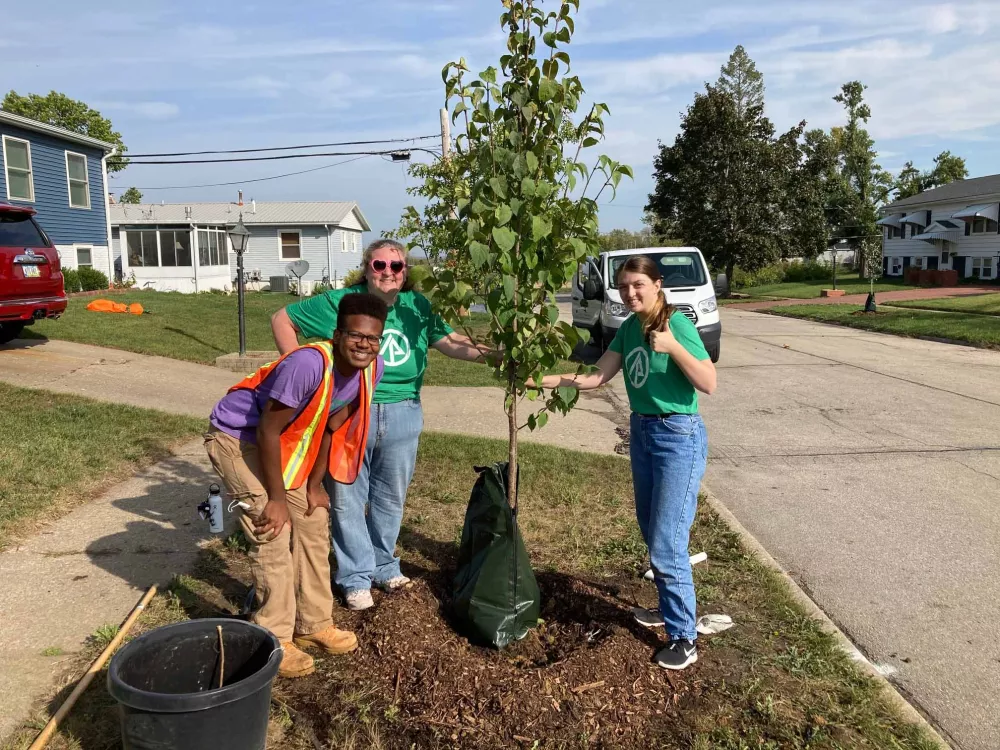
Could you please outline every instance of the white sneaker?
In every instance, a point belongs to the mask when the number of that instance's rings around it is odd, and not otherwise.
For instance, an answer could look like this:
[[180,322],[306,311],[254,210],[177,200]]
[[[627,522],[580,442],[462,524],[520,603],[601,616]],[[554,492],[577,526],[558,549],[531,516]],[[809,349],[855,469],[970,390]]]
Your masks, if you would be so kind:
[[346,595],[346,605],[349,610],[358,611],[367,609],[375,605],[370,590],[366,589],[352,591]]
[[403,575],[399,575],[379,584],[381,588],[389,592],[393,592],[406,587],[411,584],[411,579]]
[[661,612],[657,609],[647,609],[640,607],[634,607],[630,610],[636,622],[645,627],[651,629],[664,627],[665,625]]

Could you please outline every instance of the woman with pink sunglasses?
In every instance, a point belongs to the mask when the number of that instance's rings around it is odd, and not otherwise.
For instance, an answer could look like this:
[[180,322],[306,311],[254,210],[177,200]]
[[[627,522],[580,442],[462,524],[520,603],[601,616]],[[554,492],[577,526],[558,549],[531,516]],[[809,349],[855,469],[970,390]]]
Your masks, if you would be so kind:
[[431,310],[430,302],[409,284],[406,248],[395,240],[381,239],[370,244],[363,254],[364,282],[356,286],[331,291],[285,307],[272,317],[272,329],[279,351],[283,354],[298,346],[298,336],[329,338],[336,327],[338,305],[343,295],[370,292],[385,301],[389,310],[379,351],[385,362],[384,374],[375,392],[364,465],[356,481],[349,486],[330,482],[332,538],[337,564],[335,581],[344,594],[348,609],[361,610],[374,605],[370,590],[373,584],[391,593],[410,582],[401,572],[395,548],[400,528],[407,489],[413,475],[420,432],[423,424],[420,394],[429,346],[452,358],[470,361],[484,361],[483,354],[468,337],[456,333]]

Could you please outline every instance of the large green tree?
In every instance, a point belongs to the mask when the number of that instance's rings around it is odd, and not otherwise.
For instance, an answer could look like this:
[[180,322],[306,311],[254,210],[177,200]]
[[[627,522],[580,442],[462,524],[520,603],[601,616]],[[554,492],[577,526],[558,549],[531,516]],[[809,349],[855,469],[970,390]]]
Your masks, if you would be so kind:
[[940,153],[934,160],[934,169],[927,171],[922,171],[916,168],[911,160],[906,163],[896,178],[893,186],[897,200],[913,196],[921,192],[959,180],[967,179],[968,172],[964,158],[952,154],[947,150]]
[[886,201],[893,182],[891,175],[878,164],[878,155],[873,140],[865,127],[872,113],[864,100],[865,85],[858,81],[852,81],[843,85],[834,100],[843,105],[847,116],[847,124],[834,133],[840,144],[842,178],[846,186],[847,199],[839,221],[840,237],[846,238],[855,249],[859,269],[864,277],[876,278],[881,275],[881,235],[876,223],[880,206]]
[[30,94],[24,96],[11,89],[0,104],[0,109],[110,143],[117,146],[118,155],[107,160],[108,173],[117,173],[127,166],[129,160],[123,156],[127,150],[120,133],[114,130],[111,121],[81,101],[72,99],[64,94],[54,91],[46,95]]
[[[598,252],[597,198],[606,190],[613,193],[622,178],[632,176],[631,169],[602,155],[589,164],[581,156],[602,139],[607,106],[595,103],[578,118],[584,89],[579,77],[570,74],[568,47],[575,29],[574,13],[580,0],[561,0],[556,11],[545,13],[537,0],[503,0],[502,28],[507,32],[507,52],[500,57],[499,68],[488,67],[471,80],[465,60],[450,63],[443,69],[446,103],[458,131],[451,167],[458,172],[444,179],[425,181],[427,201],[437,207],[419,213],[422,232],[440,231],[451,266],[440,271],[425,266],[421,287],[431,293],[435,308],[457,327],[467,328],[463,312],[478,300],[484,302],[490,325],[482,342],[495,350],[495,369],[505,386],[509,436],[508,501],[516,503],[518,431],[544,426],[550,411],[566,411],[576,403],[576,389],[557,389],[521,422],[518,418],[519,401],[543,398],[539,374],[571,354],[582,333],[560,319],[555,297],[583,259]],[[483,277],[498,280],[481,298],[475,290]]]
[[839,218],[847,204],[847,190],[840,171],[839,148],[837,140],[822,129],[812,129],[805,132],[801,145],[802,160],[792,177],[789,197],[792,204],[791,213],[793,220],[790,224],[789,230],[796,255],[815,258],[828,250],[834,227],[838,226]]
[[762,78],[739,47],[724,68],[719,86],[707,85],[704,93],[698,93],[681,121],[681,131],[672,145],[660,144],[660,150],[654,161],[655,188],[646,207],[655,218],[654,230],[675,230],[686,243],[700,248],[712,266],[723,269],[731,280],[736,266],[752,272],[789,253],[791,245],[790,227],[794,216],[788,190],[800,158],[798,143],[804,122],[776,139],[774,126],[764,115]]
[[124,204],[141,204],[143,194],[135,187],[130,187],[121,194],[118,202]]

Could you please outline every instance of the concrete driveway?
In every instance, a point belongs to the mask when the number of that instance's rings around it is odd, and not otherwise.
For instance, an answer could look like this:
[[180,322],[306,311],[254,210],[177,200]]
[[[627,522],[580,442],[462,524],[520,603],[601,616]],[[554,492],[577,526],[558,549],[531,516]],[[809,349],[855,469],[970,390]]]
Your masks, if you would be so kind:
[[718,393],[701,401],[710,436],[710,462],[706,481],[710,488],[876,664],[896,673],[892,679],[961,749],[982,750],[1000,747],[1000,353],[876,334],[748,312],[725,310]]

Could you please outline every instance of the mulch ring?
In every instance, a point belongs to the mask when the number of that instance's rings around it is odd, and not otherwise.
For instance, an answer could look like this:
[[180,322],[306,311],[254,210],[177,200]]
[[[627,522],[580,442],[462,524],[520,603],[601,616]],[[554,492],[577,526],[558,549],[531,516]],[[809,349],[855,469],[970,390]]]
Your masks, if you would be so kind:
[[[685,733],[681,714],[698,703],[707,686],[732,676],[732,666],[707,656],[703,639],[700,663],[682,673],[669,673],[651,662],[655,651],[664,644],[662,633],[646,630],[634,622],[628,609],[635,603],[615,586],[553,573],[539,574],[544,622],[520,642],[502,651],[472,645],[454,630],[441,604],[447,577],[431,571],[405,591],[377,597],[375,608],[343,617],[338,625],[357,632],[360,648],[350,656],[317,659],[317,673],[304,679],[278,681],[275,694],[302,715],[319,738],[336,734],[336,723],[374,715],[382,726],[381,743],[385,748],[436,747],[494,748],[531,745],[540,740],[591,744],[596,747],[633,747],[654,739],[679,741]],[[358,695],[366,696],[359,709]]]

